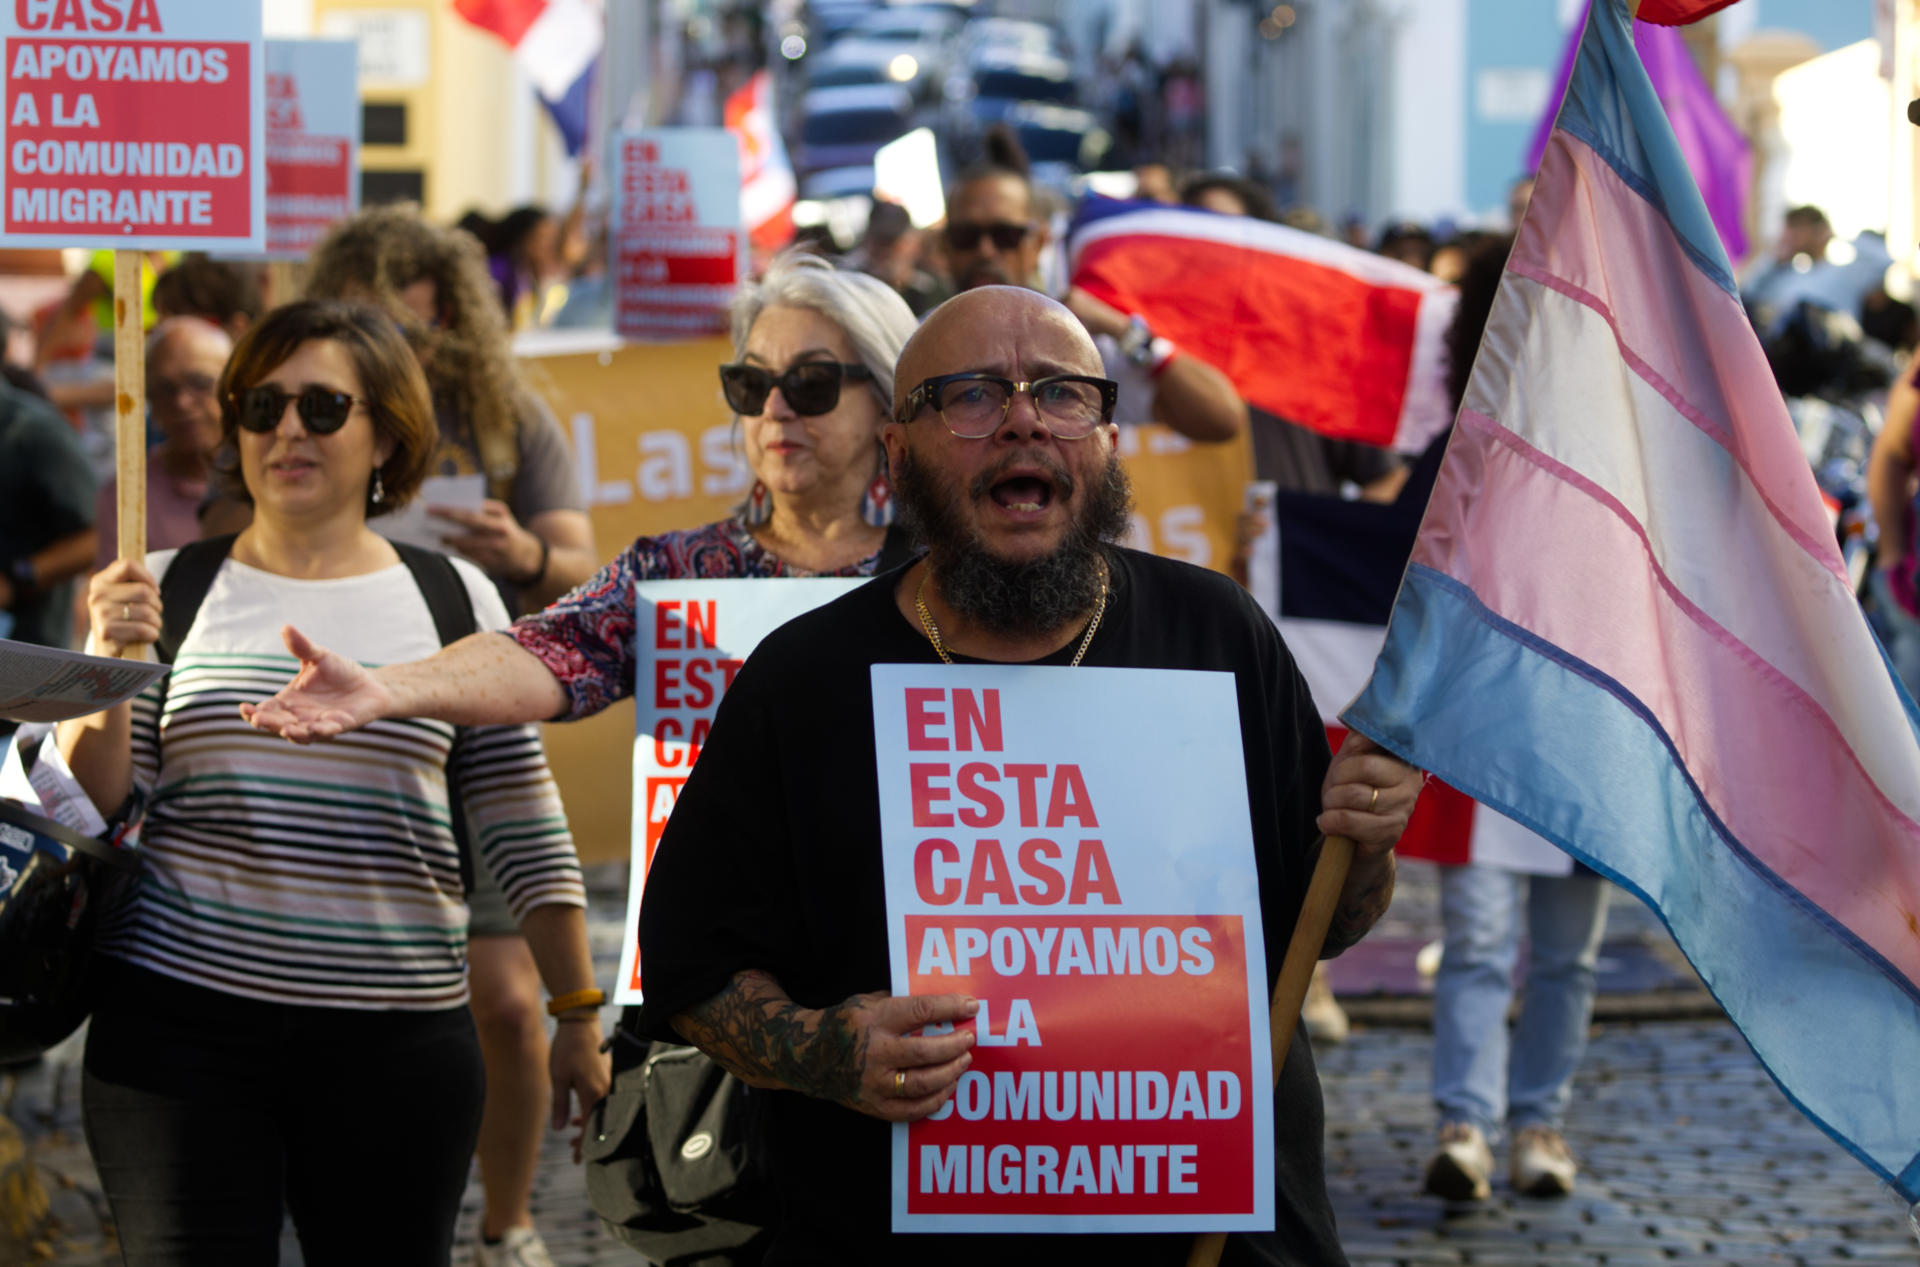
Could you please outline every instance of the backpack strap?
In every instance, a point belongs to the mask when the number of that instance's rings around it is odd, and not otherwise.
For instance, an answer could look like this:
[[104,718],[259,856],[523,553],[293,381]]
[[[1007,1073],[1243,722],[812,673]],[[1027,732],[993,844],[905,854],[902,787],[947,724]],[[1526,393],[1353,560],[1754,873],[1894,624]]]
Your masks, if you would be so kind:
[[[410,572],[428,608],[443,647],[479,631],[471,596],[451,559],[445,554],[398,541],[391,543]],[[463,888],[471,893],[476,879],[475,863],[465,815],[463,791],[456,760],[466,737],[466,728],[457,726],[447,768],[448,800],[451,830],[458,850]]]
[[173,663],[219,570],[231,552],[237,533],[192,542],[178,549],[159,585],[163,617],[161,634],[154,648],[157,661],[169,665]]

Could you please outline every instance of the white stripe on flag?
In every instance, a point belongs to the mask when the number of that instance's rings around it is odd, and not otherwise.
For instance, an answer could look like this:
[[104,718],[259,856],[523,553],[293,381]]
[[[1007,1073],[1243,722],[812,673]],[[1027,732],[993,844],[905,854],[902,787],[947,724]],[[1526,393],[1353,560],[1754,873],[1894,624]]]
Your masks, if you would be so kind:
[[1357,696],[1369,678],[1386,636],[1385,626],[1288,617],[1277,622],[1283,639],[1310,690],[1322,720],[1337,725],[1339,713]]
[[596,0],[548,0],[545,8],[525,32],[514,50],[514,57],[542,97],[555,102],[562,99],[599,54],[604,42],[604,24],[601,6]]

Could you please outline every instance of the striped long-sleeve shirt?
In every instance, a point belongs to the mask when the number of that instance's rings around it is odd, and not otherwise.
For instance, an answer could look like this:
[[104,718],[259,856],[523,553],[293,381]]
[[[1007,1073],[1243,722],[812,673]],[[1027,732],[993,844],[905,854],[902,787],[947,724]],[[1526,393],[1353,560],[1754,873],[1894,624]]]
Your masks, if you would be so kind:
[[[380,722],[330,743],[300,748],[246,725],[236,705],[261,701],[282,687],[298,667],[279,639],[282,624],[294,623],[317,642],[366,665],[393,663],[431,655],[440,645],[427,606],[404,565],[337,580],[295,580],[228,559],[215,579],[162,691],[158,685],[133,704],[134,777],[151,797],[142,839],[147,863],[136,896],[112,922],[103,944],[110,953],[158,972],[227,993],[286,1003],[355,1008],[433,1010],[464,1004],[467,915],[448,802],[450,774],[462,790],[475,866],[491,867],[517,917],[541,903],[585,905],[578,860],[535,727],[454,727],[421,719]],[[477,569],[456,560],[481,629],[502,629],[509,621],[495,589]],[[171,551],[149,555],[149,570],[163,576]]]

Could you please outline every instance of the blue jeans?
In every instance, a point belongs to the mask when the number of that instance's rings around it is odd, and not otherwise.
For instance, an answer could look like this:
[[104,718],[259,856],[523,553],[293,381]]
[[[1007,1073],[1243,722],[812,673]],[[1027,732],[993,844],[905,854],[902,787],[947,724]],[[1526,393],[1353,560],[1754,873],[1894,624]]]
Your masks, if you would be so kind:
[[[1496,1137],[1503,1125],[1561,1127],[1570,1092],[1571,1079],[1585,1048],[1595,989],[1598,953],[1604,928],[1607,885],[1599,876],[1581,873],[1563,877],[1529,876],[1486,865],[1441,866],[1441,907],[1445,933],[1444,952],[1435,987],[1433,1091],[1440,1123],[1467,1122]],[[1523,999],[1510,1044],[1507,1025],[1523,907],[1531,947]]]
[[1869,574],[1869,591],[1875,602],[1877,621],[1876,631],[1885,635],[1885,648],[1896,673],[1910,694],[1920,698],[1920,623],[1893,599],[1885,570],[1876,567]]

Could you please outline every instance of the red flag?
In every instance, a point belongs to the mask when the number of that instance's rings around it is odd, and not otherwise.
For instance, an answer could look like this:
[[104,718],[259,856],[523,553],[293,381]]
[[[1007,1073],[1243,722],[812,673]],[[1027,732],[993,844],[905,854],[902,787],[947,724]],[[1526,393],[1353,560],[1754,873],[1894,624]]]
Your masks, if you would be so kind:
[[1643,0],[1636,15],[1639,20],[1665,26],[1678,26],[1689,25],[1733,4],[1737,0]]

